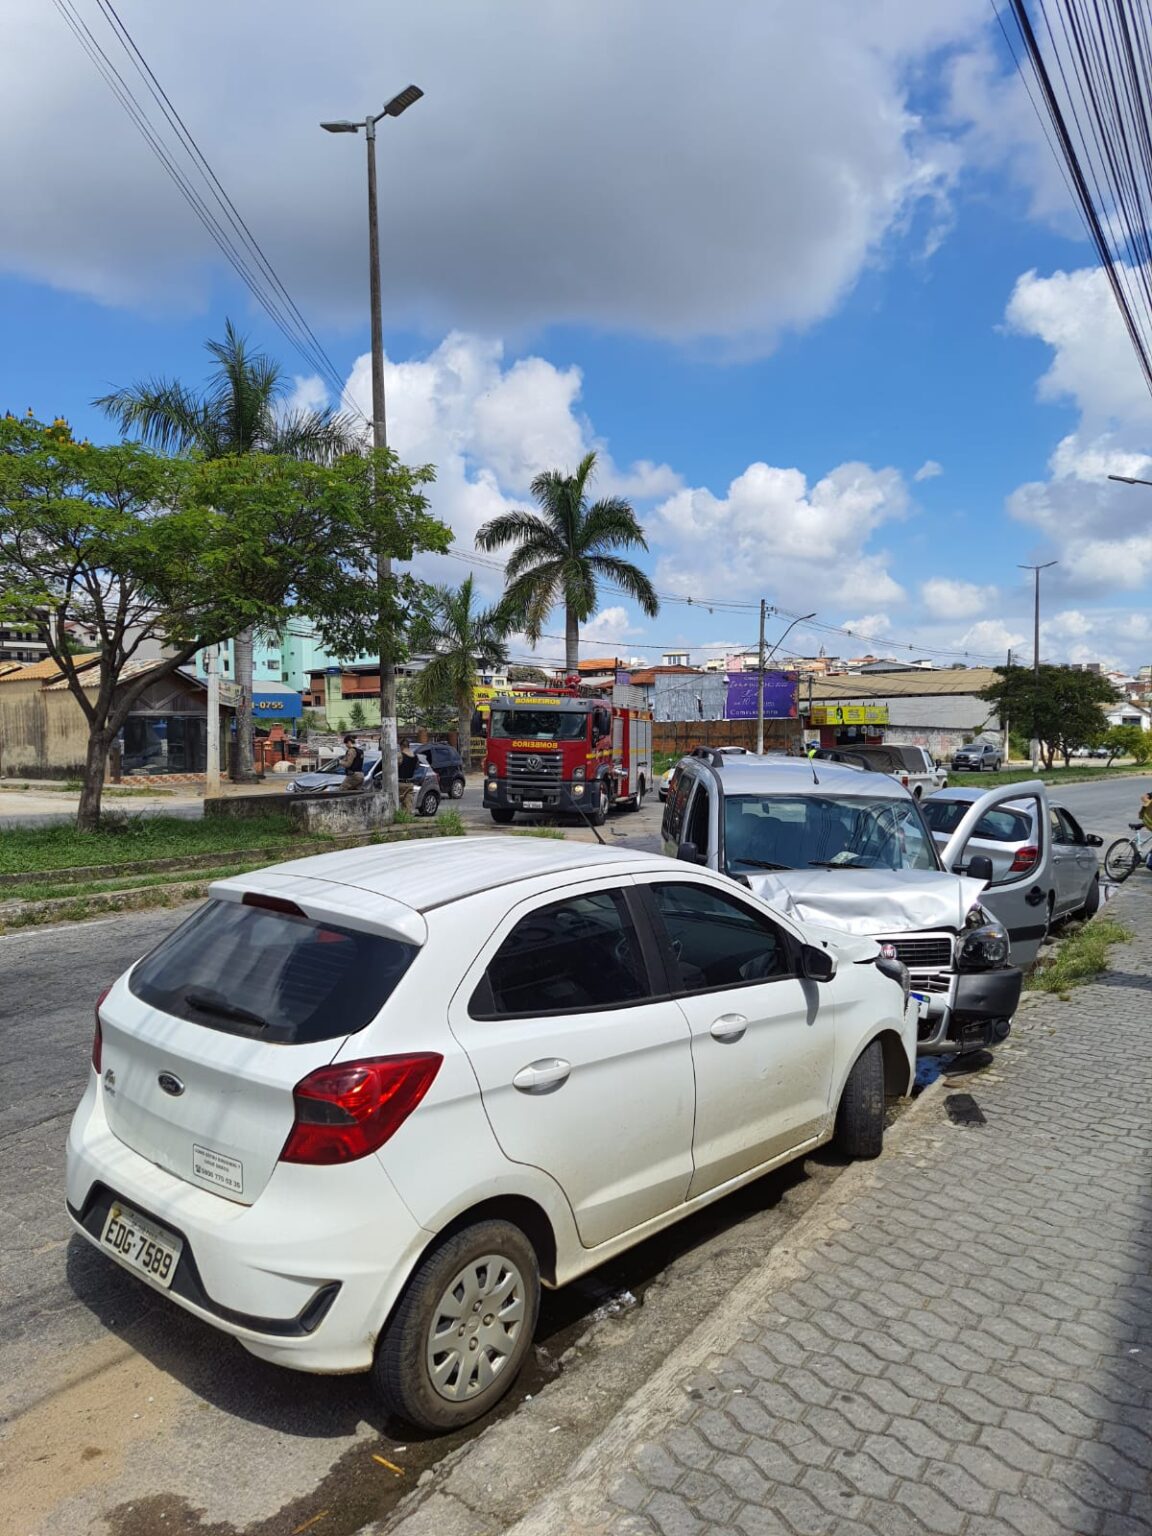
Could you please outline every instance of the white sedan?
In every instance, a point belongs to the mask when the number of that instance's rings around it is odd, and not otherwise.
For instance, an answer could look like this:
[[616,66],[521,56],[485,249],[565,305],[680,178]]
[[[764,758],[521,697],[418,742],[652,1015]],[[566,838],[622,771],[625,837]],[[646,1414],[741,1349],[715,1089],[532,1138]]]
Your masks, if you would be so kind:
[[421,1429],[452,1430],[486,1412],[510,1388],[530,1349],[542,1286],[557,1287],[780,1164],[834,1139],[845,1155],[874,1156],[881,1150],[886,1098],[907,1093],[914,1073],[916,1021],[904,971],[866,938],[795,926],[719,875],[625,850],[487,836],[464,843],[401,844],[325,854],[215,883],[209,901],[115,983],[97,1004],[92,1073],[68,1137],[67,1198],[72,1223],[100,1251],[261,1358],[314,1372],[371,1371],[387,1408]]

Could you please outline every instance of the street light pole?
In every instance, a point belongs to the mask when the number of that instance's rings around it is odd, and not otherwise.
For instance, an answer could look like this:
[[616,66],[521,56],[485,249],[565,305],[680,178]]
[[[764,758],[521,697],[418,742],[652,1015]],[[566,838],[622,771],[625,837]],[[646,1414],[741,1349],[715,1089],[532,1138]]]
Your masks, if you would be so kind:
[[762,598],[760,608],[759,658],[757,696],[757,754],[762,756],[764,748],[764,684],[766,664],[795,626],[815,617],[815,612],[798,617],[792,620],[766,655],[765,650],[765,623],[767,608],[766,602]]
[[[340,121],[320,124],[329,133],[366,132],[369,242],[372,418],[373,450],[387,449],[376,151],[376,125],[383,116],[397,117],[424,95],[421,89],[411,84],[387,102],[379,114],[368,114],[362,122]],[[381,628],[379,652],[381,777],[388,815],[394,813],[399,797],[395,657],[390,628]],[[382,615],[391,604],[392,562],[386,547],[377,549],[377,576],[378,612]]]
[[[1060,562],[1054,560],[1041,564],[1034,565],[1020,564],[1018,568],[1032,571],[1034,575],[1034,647],[1033,668],[1034,678],[1038,679],[1040,666],[1040,574],[1042,570],[1051,568]],[[1039,761],[1039,744],[1036,722],[1034,718],[1031,746],[1032,770],[1036,771]]]

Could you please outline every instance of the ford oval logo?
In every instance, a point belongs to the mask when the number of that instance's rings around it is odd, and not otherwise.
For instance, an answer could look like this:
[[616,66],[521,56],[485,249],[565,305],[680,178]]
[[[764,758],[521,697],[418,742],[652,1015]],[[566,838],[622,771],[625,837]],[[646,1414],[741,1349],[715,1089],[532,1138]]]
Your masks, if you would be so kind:
[[171,1072],[165,1071],[158,1074],[158,1083],[163,1092],[171,1096],[181,1096],[185,1090],[185,1084]]

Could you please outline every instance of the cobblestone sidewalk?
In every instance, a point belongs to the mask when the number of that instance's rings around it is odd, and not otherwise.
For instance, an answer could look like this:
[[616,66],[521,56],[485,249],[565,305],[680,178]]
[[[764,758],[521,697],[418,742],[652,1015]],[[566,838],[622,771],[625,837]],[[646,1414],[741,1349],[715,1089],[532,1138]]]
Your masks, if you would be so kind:
[[[923,1531],[949,1536],[1145,1536],[1152,1531],[1152,945],[1152,881],[1137,880],[1108,907],[1137,937],[1114,953],[1114,970],[1064,1003],[1052,998],[1028,1007],[994,1067],[964,1082],[941,1088],[903,1124],[880,1162],[850,1171],[781,1251],[748,1281],[581,1458],[563,1486],[515,1527],[515,1536],[890,1536]],[[959,1093],[971,1093],[983,1118],[963,1115]]]

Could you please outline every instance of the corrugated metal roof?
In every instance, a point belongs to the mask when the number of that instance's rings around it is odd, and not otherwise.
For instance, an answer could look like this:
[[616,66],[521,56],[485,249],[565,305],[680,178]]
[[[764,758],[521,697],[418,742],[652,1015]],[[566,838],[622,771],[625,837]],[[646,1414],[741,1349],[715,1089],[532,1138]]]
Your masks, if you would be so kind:
[[[823,678],[812,678],[812,699],[821,702],[846,702],[866,699],[977,694],[1000,679],[995,669],[983,667],[961,669],[925,669],[901,673],[860,675],[836,674]],[[806,681],[801,683],[801,698],[807,698]]]

